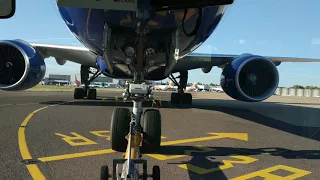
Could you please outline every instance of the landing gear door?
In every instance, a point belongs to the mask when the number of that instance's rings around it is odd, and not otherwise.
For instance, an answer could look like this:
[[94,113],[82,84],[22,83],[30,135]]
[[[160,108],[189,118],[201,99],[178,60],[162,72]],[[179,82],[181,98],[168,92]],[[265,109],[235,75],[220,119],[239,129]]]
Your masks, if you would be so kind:
[[7,19],[12,17],[15,13],[15,0],[0,0],[0,19]]

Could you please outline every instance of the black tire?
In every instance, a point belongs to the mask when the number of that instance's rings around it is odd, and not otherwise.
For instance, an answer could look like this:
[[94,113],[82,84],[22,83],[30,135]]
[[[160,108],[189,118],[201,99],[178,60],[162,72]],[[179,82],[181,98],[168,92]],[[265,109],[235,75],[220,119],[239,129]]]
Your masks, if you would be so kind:
[[152,176],[153,180],[160,180],[160,167],[156,165],[154,166],[153,167],[152,172]]
[[181,95],[178,93],[171,93],[171,103],[174,104],[180,104],[181,99]]
[[153,152],[157,151],[160,147],[161,139],[161,115],[159,111],[155,109],[149,109],[145,111],[143,118],[143,133],[144,131],[143,138],[143,143],[142,145],[144,152]]
[[131,117],[131,113],[129,109],[125,108],[116,108],[113,113],[112,116],[111,120],[110,135],[111,148],[116,151],[123,152],[125,152],[126,151],[127,141],[125,138],[126,135],[128,135],[130,126]]
[[87,99],[96,99],[97,93],[96,89],[88,89],[87,92]]
[[102,166],[101,168],[100,179],[103,180],[108,180],[110,176],[109,173],[108,166]]
[[182,103],[185,104],[192,104],[192,95],[189,93],[184,93],[182,96]]
[[74,91],[74,99],[83,99],[85,95],[85,90],[82,88],[75,88]]

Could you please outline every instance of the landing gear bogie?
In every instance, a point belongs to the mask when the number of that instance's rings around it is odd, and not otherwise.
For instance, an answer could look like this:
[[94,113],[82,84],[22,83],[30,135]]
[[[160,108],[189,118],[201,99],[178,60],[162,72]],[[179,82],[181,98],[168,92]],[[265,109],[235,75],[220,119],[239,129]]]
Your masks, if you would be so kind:
[[74,91],[74,99],[83,99],[85,96],[85,90],[82,88],[75,88]]
[[82,99],[86,98],[91,100],[95,100],[97,96],[97,92],[96,89],[87,89],[87,90],[84,88],[75,88],[74,91],[74,99]]
[[192,95],[189,93],[172,93],[171,96],[171,103],[174,104],[181,104],[179,103],[186,104],[192,104]]
[[87,99],[95,100],[97,96],[97,90],[95,89],[88,89],[87,92]]

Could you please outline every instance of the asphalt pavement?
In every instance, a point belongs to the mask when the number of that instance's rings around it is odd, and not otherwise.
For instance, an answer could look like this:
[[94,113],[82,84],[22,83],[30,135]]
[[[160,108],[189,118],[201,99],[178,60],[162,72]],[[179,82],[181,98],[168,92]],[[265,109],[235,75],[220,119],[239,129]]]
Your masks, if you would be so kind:
[[[253,104],[238,102],[229,98],[224,93],[194,93],[193,105],[173,105],[169,102],[170,92],[160,92],[156,94],[160,107],[147,103],[144,108],[159,108],[162,115],[162,146],[159,152],[152,154],[143,154],[143,159],[147,160],[149,174],[153,165],[159,165],[161,169],[161,179],[190,180],[234,179],[232,180],[257,179],[320,179],[320,127],[317,123],[320,117],[319,100],[291,97],[290,102],[284,97],[272,97],[270,101]],[[109,141],[110,120],[113,110],[118,107],[127,107],[131,109],[132,103],[121,101],[121,92],[98,92],[98,100],[74,100],[72,92],[10,92],[0,91],[0,149],[2,153],[0,167],[0,179],[100,179],[100,166],[108,165],[111,173],[113,159],[122,158],[122,153],[111,151]],[[299,113],[309,112],[308,118],[300,119]]]

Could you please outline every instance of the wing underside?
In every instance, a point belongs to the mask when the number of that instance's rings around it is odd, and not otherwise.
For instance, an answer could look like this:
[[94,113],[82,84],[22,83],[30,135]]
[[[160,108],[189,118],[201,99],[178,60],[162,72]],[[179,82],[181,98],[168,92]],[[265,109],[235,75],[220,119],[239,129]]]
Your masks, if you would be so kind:
[[[231,62],[238,57],[240,56],[238,55],[214,54],[194,53],[189,54],[189,55],[184,57],[178,61],[174,70],[176,72],[195,69],[201,68],[205,68],[215,66],[222,66],[230,62]],[[285,57],[278,57],[264,56],[264,57],[269,59],[275,63],[275,65],[278,65],[283,62],[320,62],[320,59],[305,58]]]
[[[94,67],[96,64],[96,55],[86,48],[70,46],[64,46],[44,44],[30,44],[42,54],[44,58],[53,57],[58,61],[60,60],[71,61],[77,63]],[[192,53],[180,59],[177,63],[173,71],[174,72],[184,71],[189,70],[201,68],[206,68],[216,66],[222,66],[232,61],[240,55],[213,54],[196,53]],[[320,62],[320,59],[303,58],[285,57],[273,57],[263,56],[273,61],[277,65],[283,62]]]

